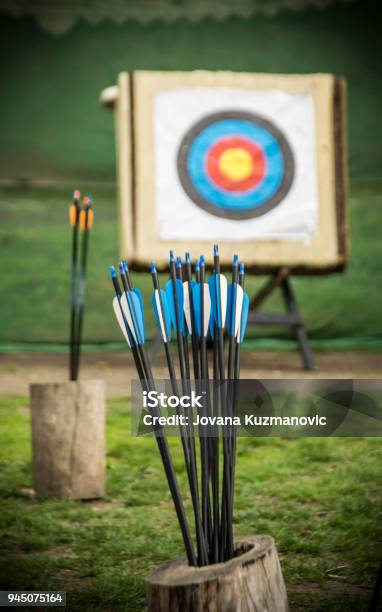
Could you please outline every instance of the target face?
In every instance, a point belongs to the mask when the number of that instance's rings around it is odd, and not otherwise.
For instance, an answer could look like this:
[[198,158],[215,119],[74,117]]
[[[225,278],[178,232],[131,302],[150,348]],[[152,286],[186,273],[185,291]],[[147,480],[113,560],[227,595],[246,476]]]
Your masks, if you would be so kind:
[[[156,231],[161,240],[239,241],[270,240],[309,241],[318,228],[318,212],[317,169],[314,99],[310,94],[285,92],[275,87],[268,90],[231,87],[187,87],[185,82],[179,87],[163,88],[159,80],[153,99],[153,126],[151,140],[141,144],[140,183],[153,186]],[[153,147],[154,172],[150,175],[150,147]],[[141,121],[143,133],[151,124],[146,116]]]
[[223,111],[210,114],[193,125],[184,136],[179,147],[177,159],[177,167],[179,179],[184,190],[193,202],[209,213],[227,219],[241,220],[258,217],[276,207],[286,196],[293,182],[295,170],[295,165],[292,151],[287,139],[279,129],[270,121],[257,114],[249,112]]

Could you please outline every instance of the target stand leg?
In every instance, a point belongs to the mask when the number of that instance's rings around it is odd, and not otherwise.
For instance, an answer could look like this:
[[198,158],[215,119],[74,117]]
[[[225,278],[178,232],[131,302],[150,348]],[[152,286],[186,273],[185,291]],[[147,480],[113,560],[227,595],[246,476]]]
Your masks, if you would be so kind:
[[[290,271],[286,268],[280,268],[274,272],[268,281],[258,292],[254,297],[252,302],[254,310],[250,315],[249,322],[259,325],[288,325],[292,327],[298,343],[305,371],[314,369],[314,358],[309,343],[307,334],[304,323],[299,311],[297,303],[290,280]],[[281,288],[284,303],[286,308],[286,313],[257,313],[256,311],[259,307],[273,292],[277,288]]]

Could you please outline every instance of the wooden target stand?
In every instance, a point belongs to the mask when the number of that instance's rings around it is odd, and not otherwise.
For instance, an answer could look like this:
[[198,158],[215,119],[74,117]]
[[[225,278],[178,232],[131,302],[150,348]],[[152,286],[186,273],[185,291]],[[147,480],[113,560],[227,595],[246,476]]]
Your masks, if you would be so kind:
[[[248,322],[257,325],[282,325],[291,326],[295,335],[301,355],[304,369],[308,371],[314,369],[314,359],[312,351],[309,344],[308,337],[304,323],[300,313],[291,282],[290,276],[290,270],[287,268],[280,268],[274,272],[266,283],[255,295],[252,300],[253,311],[249,313]],[[257,310],[276,289],[281,290],[284,303],[286,309],[286,313],[258,313]]]
[[[191,258],[205,254],[207,268],[212,266],[212,240],[200,239],[197,235],[174,238],[161,236],[156,223],[158,186],[156,172],[157,164],[155,139],[156,101],[158,96],[180,89],[188,90],[192,96],[194,88],[236,88],[240,91],[253,92],[280,91],[289,95],[310,96],[314,109],[315,146],[314,151],[317,182],[318,212],[316,231],[310,241],[279,239],[236,239],[234,228],[229,240],[213,239],[219,243],[220,258],[222,271],[231,269],[232,253],[239,253],[248,274],[269,275],[269,279],[253,298],[249,321],[257,325],[289,326],[293,330],[301,355],[304,368],[310,371],[315,365],[306,330],[291,283],[292,275],[314,276],[342,272],[346,267],[348,251],[348,233],[346,203],[347,169],[346,156],[346,83],[341,77],[325,74],[287,75],[201,71],[181,72],[139,71],[131,74],[120,72],[117,85],[105,89],[101,95],[102,105],[115,109],[117,156],[118,162],[117,169],[120,204],[120,255],[129,261],[130,267],[138,271],[147,270],[153,254],[159,271],[168,269],[168,251],[171,247],[178,253],[191,252]],[[285,313],[259,312],[260,307],[275,291],[281,291]],[[156,341],[151,349],[155,355]]]

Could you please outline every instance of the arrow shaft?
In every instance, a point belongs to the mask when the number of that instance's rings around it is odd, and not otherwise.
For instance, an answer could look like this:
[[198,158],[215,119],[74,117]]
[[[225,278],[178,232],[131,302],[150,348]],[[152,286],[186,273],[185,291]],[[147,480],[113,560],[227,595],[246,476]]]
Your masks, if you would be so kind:
[[[156,440],[161,457],[169,488],[171,493],[183,539],[189,564],[193,566],[197,566],[198,562],[195,556],[191,537],[186,516],[175,473],[167,440],[163,428],[158,429],[154,429]],[[148,390],[156,390],[153,381],[146,381]],[[159,408],[154,409],[155,416],[160,416]]]
[[[223,430],[223,472],[222,495],[221,520],[220,527],[220,542],[219,551],[220,561],[225,561],[225,556],[226,542],[228,542],[228,546],[233,548],[232,525],[229,524],[227,519],[231,514],[231,501],[232,497],[231,493],[230,470],[229,441]],[[216,276],[216,322],[215,337],[217,341],[218,357],[218,364],[220,384],[220,398],[222,414],[223,417],[228,416],[227,410],[226,397],[224,359],[224,338],[221,287],[219,254],[215,251],[214,256],[214,272]]]
[[77,290],[77,281],[78,283],[77,275],[78,253],[78,213],[76,217],[76,222],[73,227],[72,236],[72,251],[71,274],[71,304],[70,327],[70,380],[75,380],[76,375],[75,370],[75,351],[77,316],[78,307],[77,300],[78,291]]
[[[191,459],[191,482],[190,487],[194,512],[199,562],[203,565],[208,564],[208,556],[207,547],[204,535],[202,517],[200,510],[199,493],[197,466],[196,460],[195,437],[193,422],[193,416],[192,409],[188,407],[188,420],[189,444]],[[187,336],[185,334],[182,339],[184,349],[185,365],[185,375],[184,386],[187,394],[191,395],[190,368],[188,346]],[[181,266],[176,266],[176,274],[179,281],[188,280],[188,278],[183,279],[183,272]],[[188,285],[188,293],[192,295],[192,286],[190,282]],[[194,323],[191,319],[191,326],[193,330]],[[181,316],[184,316],[184,309],[183,307]],[[187,277],[187,266],[185,266],[186,274]],[[192,340],[195,334],[191,334]],[[185,328],[186,330],[186,321],[184,321]]]
[[74,369],[75,380],[77,380],[79,372],[81,352],[82,334],[84,318],[85,295],[86,285],[86,277],[88,254],[88,230],[86,229],[81,232],[82,236],[81,244],[80,271],[78,293],[77,300],[78,298],[78,312],[75,330],[75,346]]
[[[231,383],[232,396],[231,403],[234,416],[236,414],[239,396],[240,363],[240,322],[239,324],[238,335],[237,340],[234,344],[233,350],[234,354],[233,361],[232,384]],[[236,469],[236,456],[237,434],[236,427],[233,427],[231,441],[231,455],[230,468],[231,490],[231,505],[230,503],[231,513],[228,519],[232,525],[233,515],[232,517],[233,509],[234,489]],[[238,275],[239,286],[244,290],[244,273]],[[237,277],[235,274],[235,279],[237,283]]]
[[[236,317],[237,286],[238,274],[238,265],[234,264],[232,274],[232,289],[229,318],[230,324],[228,347],[228,372],[227,377],[228,381],[227,392],[227,412],[232,418],[234,415],[234,390],[232,386],[234,382],[235,349],[237,344],[235,341]],[[226,535],[226,555],[229,559],[233,553],[232,515],[233,511],[233,496],[234,492],[233,481],[233,463],[234,437],[235,425],[227,427],[227,476],[230,485],[226,487],[226,493],[227,497],[226,510],[227,514],[226,521],[228,527]]]

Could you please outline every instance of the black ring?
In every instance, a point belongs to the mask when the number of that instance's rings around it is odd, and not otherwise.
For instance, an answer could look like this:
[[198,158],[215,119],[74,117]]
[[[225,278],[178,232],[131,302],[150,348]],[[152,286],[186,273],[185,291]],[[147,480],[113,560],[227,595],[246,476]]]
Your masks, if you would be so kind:
[[[192,201],[204,210],[218,217],[236,220],[243,220],[257,217],[262,215],[274,208],[285,198],[292,185],[295,173],[295,165],[293,153],[287,140],[281,131],[270,121],[254,113],[233,110],[214,113],[205,117],[192,126],[183,137],[178,150],[177,161],[177,169],[179,178],[183,188]],[[190,146],[198,134],[209,125],[224,119],[241,119],[249,121],[267,130],[278,141],[284,160],[284,174],[278,190],[263,205],[239,210],[233,210],[223,209],[207,200],[196,190],[187,173],[187,160]]]

